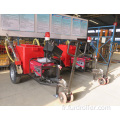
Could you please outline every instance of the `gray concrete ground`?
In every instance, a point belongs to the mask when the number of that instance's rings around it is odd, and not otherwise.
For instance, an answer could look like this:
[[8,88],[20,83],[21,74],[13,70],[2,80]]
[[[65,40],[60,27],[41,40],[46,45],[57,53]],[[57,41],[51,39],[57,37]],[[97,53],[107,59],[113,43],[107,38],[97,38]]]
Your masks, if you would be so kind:
[[[109,75],[110,79],[110,83],[106,85],[100,86],[97,81],[93,81],[92,73],[88,72],[78,72],[80,71],[75,72],[74,78],[72,86],[72,90],[74,94],[74,100],[72,103],[68,103],[65,105],[120,105],[120,76],[119,78],[120,70],[120,63],[112,63],[110,67]],[[28,76],[23,76],[22,78],[22,82],[19,84],[13,84],[11,83],[8,70],[4,71],[0,71],[0,105],[3,106],[57,106],[62,105],[59,100],[59,99],[54,97],[53,95],[55,94],[55,88],[53,87],[41,85],[39,84]],[[69,80],[70,72],[65,71],[62,76],[63,76],[64,79],[68,81]],[[113,58],[118,59],[120,58],[120,54],[119,53],[115,53],[113,57]],[[107,66],[99,65],[99,67],[105,69],[106,67]]]

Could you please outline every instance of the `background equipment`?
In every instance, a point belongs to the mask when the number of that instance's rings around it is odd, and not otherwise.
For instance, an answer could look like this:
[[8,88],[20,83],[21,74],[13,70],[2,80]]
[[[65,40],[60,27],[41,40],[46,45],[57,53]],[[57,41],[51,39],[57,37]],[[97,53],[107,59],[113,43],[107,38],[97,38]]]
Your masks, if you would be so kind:
[[[115,25],[109,25],[111,26],[106,26],[94,27],[87,28],[90,30],[94,30],[96,31],[93,36],[92,32],[91,34],[88,35],[92,38],[92,46],[95,51],[94,60],[95,58],[95,69],[93,69],[93,79],[98,79],[98,83],[99,81],[100,85],[104,85],[109,83],[108,74],[111,61],[112,56],[114,51],[114,47],[115,35],[116,26]],[[98,68],[97,64],[99,61],[99,64],[102,64],[107,66],[106,68],[106,72],[105,70],[104,72],[102,68]],[[98,76],[98,75],[100,75],[99,79]],[[111,31],[112,28],[112,33]]]

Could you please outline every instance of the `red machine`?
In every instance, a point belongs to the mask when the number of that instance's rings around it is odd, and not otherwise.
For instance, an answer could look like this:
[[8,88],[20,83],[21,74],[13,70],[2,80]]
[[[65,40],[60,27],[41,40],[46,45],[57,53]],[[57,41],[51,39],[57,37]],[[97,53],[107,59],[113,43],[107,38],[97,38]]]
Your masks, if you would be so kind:
[[[65,67],[70,67],[71,65],[71,57],[72,56],[68,55],[67,51],[68,49],[68,45],[63,45],[61,44],[57,47],[60,48],[63,52],[61,58],[60,58],[62,62],[63,62]],[[75,54],[76,46],[74,46],[70,45],[69,49],[69,53],[74,55]]]
[[[74,57],[72,57],[69,55],[68,54],[68,50],[67,52],[68,48],[68,45],[61,45],[61,43],[58,47],[63,51],[61,58],[61,60],[63,63],[65,67],[71,67],[73,63]],[[77,60],[76,64],[76,68],[83,68],[81,69],[85,70],[85,68],[92,68],[90,67],[89,67],[91,63],[92,59],[90,57],[84,56],[80,56],[82,57],[78,57]],[[70,45],[69,49],[69,53],[73,55],[75,54],[76,46]]]
[[[91,60],[91,58],[83,56],[84,57],[79,57],[77,58],[76,67],[77,68],[82,67],[80,68],[85,69],[87,62],[88,64]],[[71,57],[71,63],[73,63],[74,57]]]
[[[42,84],[43,81],[44,85],[46,82],[48,85],[47,81],[50,81],[52,84],[52,82],[55,81],[55,77],[56,79],[56,83],[60,81],[60,76],[57,74],[59,74],[58,70],[59,72],[59,65],[55,64],[52,60],[53,59],[49,59],[46,57],[44,57],[44,53],[43,48],[42,46],[34,45],[21,44],[20,46],[16,46],[16,48],[14,50],[16,57],[15,63],[12,63],[11,67],[10,65],[10,76],[13,83],[15,83],[15,84],[20,82],[20,76],[23,74],[29,74],[31,76],[40,83]],[[51,71],[56,74],[53,75],[52,73],[52,76],[49,75],[51,72]],[[48,74],[50,78],[47,78],[49,77],[47,76]],[[36,78],[39,76],[39,79]],[[54,75],[54,78],[51,77],[53,77]]]
[[[41,84],[55,86],[56,88],[56,94],[55,96],[57,97],[61,95],[61,92],[59,92],[59,87],[63,87],[64,91],[62,94],[66,94],[65,93],[67,86],[66,82],[60,75],[60,69],[61,69],[60,65],[55,62],[53,58],[52,60],[52,54],[57,54],[55,55],[61,56],[62,52],[59,48],[50,42],[46,41],[47,42],[45,47],[43,48],[42,46],[34,45],[22,44],[19,46],[15,46],[17,47],[13,48],[8,38],[8,34],[6,40],[8,42],[10,46],[15,59],[15,63],[14,61],[10,66],[10,76],[12,83],[16,84],[21,82],[21,77],[23,74],[27,74],[29,75],[39,83]],[[70,94],[65,96],[66,100],[66,101],[61,100],[61,97],[59,97],[61,102],[69,102],[73,101],[73,95],[71,91]],[[44,57],[45,53],[47,55]],[[57,52],[56,50],[57,48]],[[48,43],[50,44],[47,44]]]
[[40,58],[44,57],[44,53],[43,48],[42,46],[35,45],[21,44],[20,46],[16,46],[16,52],[18,53],[20,61],[19,60],[19,64],[18,61],[15,61],[15,64],[18,65],[22,65],[23,73],[24,74],[29,74],[30,65],[29,67],[30,59],[33,58],[37,58],[42,57]]
[[41,68],[43,67],[47,69],[51,69],[49,67],[56,65],[55,64],[51,62],[46,63],[46,62],[43,61],[43,62],[39,62],[40,59],[42,61],[43,59],[44,58],[40,58],[38,59],[34,59],[30,60],[30,69],[31,71],[29,72],[33,73],[33,72],[37,75],[35,76],[40,76],[40,78],[45,71],[45,69],[42,70]]
[[[83,58],[79,57],[79,47],[80,41],[71,41],[70,43],[72,42],[76,44],[76,46],[70,46],[70,44],[67,45],[69,46],[59,45],[57,48],[53,42],[48,39],[49,37],[48,35],[46,38],[46,43],[44,47],[36,45],[28,45],[22,44],[13,48],[9,41],[8,36],[7,37],[6,41],[8,41],[10,45],[12,51],[15,58],[15,62],[13,62],[10,66],[10,75],[11,81],[15,84],[20,83],[20,81],[22,74],[27,74],[34,78],[37,82],[41,84],[48,85],[56,86],[56,97],[59,96],[59,98],[62,103],[71,102],[73,101],[73,95],[71,91],[71,86],[73,78],[76,65],[76,62],[86,58],[85,57]],[[61,78],[60,73],[61,66],[55,61],[57,60],[52,57],[55,56],[61,59],[66,67],[70,67],[72,66],[70,78],[68,85],[67,85],[65,80]],[[63,87],[64,88],[64,92],[59,92],[59,87]],[[80,65],[80,63],[77,63],[77,66],[84,67],[84,65]],[[84,62],[86,62],[85,59]]]

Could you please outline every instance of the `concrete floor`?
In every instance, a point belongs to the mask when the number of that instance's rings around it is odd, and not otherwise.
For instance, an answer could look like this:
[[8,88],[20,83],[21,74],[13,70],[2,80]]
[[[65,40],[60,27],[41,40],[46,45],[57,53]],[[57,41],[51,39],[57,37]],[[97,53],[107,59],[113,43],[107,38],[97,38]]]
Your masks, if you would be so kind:
[[[119,78],[120,72],[120,63],[112,63],[110,67],[109,75],[110,79],[110,83],[106,85],[102,86],[99,85],[97,81],[93,81],[92,73],[88,72],[75,72],[74,78],[72,86],[72,90],[74,94],[74,100],[72,103],[68,103],[65,105],[115,105],[120,105],[120,76]],[[3,106],[57,106],[62,105],[59,100],[59,99],[54,97],[53,95],[55,94],[55,88],[53,87],[41,85],[29,77],[27,76],[23,76],[22,81],[20,84],[12,84],[9,77],[9,71],[7,70],[5,71],[1,71],[0,74],[0,105]],[[68,81],[69,80],[70,72],[65,71],[63,75],[62,75],[64,79]],[[115,53],[113,57],[115,59],[116,59],[120,58],[120,54],[119,53]],[[99,67],[105,69],[105,66],[99,65]]]

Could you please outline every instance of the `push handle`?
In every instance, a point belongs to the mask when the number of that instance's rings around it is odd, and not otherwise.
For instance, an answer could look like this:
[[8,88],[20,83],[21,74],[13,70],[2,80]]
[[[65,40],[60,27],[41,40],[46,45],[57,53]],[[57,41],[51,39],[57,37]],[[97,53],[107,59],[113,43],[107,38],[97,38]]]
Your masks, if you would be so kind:
[[6,37],[8,40],[8,34],[6,32]]
[[[68,45],[67,54],[71,56],[75,57],[75,55],[69,53],[70,44],[72,43],[76,43],[80,42],[75,40],[73,41],[69,41]],[[76,48],[77,50],[77,47]],[[75,51],[76,51],[76,50],[75,49]]]

